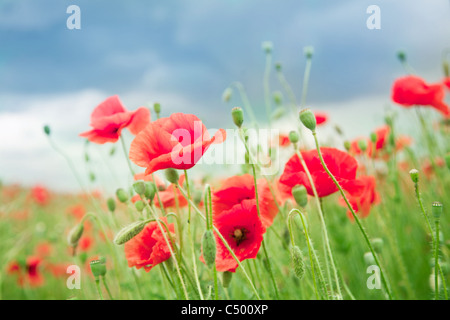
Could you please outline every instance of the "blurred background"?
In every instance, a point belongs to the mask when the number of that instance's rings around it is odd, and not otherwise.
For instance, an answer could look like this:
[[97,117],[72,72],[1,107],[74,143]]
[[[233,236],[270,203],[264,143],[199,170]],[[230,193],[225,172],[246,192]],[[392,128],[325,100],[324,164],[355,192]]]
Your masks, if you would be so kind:
[[[54,141],[69,154],[81,172],[85,172],[84,156],[85,142],[78,134],[89,129],[89,118],[93,108],[110,95],[118,94],[127,108],[133,110],[140,106],[161,102],[163,117],[175,112],[195,113],[210,128],[231,128],[230,107],[242,104],[236,95],[228,105],[222,101],[222,92],[234,81],[242,81],[262,122],[265,118],[263,80],[265,59],[261,44],[264,40],[273,42],[273,62],[281,62],[286,77],[299,99],[305,63],[303,48],[310,45],[315,47],[307,103],[315,109],[329,112],[331,123],[338,123],[349,137],[369,134],[374,127],[382,125],[385,110],[390,106],[390,90],[393,80],[405,73],[396,56],[397,50],[404,50],[417,73],[429,82],[437,82],[443,78],[441,60],[443,50],[450,47],[450,2],[446,0],[407,0],[387,1],[343,0],[339,1],[257,0],[126,1],[48,0],[0,0],[0,178],[3,183],[43,184],[54,190],[67,191],[77,189],[77,185],[63,158],[52,150],[42,129],[45,124],[50,125]],[[94,164],[105,177],[110,175],[103,162],[111,149],[111,144],[99,147],[90,145],[95,160]],[[69,30],[66,25],[67,7],[75,4],[81,8],[81,30]],[[381,10],[381,30],[369,30],[366,25],[368,5],[377,4]],[[123,173],[127,174],[124,156],[119,153],[115,166],[123,166]],[[271,79],[271,90],[280,90],[280,86],[274,74]]]

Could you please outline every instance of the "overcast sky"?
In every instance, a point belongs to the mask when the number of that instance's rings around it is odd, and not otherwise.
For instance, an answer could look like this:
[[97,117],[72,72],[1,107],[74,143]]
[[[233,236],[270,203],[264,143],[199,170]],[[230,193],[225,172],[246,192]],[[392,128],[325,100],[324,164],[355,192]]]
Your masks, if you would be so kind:
[[[14,0],[0,0],[0,178],[5,182],[18,182],[28,185],[43,183],[55,189],[70,189],[77,185],[63,160],[51,150],[42,132],[42,125],[50,123],[56,141],[72,156],[83,174],[86,170],[82,161],[84,142],[77,134],[88,129],[89,115],[96,105],[110,95],[119,94],[129,110],[156,101],[161,102],[165,116],[177,111],[197,114],[210,127],[231,127],[230,106],[221,101],[222,92],[231,82],[238,80],[243,83],[255,108],[264,114],[262,83],[264,68],[264,55],[260,45],[264,41],[273,41],[275,61],[280,61],[296,94],[300,96],[304,67],[303,46],[312,45],[315,49],[308,98],[309,106],[328,111],[335,122],[347,128],[350,135],[368,134],[374,126],[381,125],[385,106],[389,103],[390,88],[394,79],[405,72],[396,59],[396,51],[404,49],[413,68],[430,83],[442,79],[441,60],[442,51],[450,46],[450,4],[448,0],[393,0],[376,1],[354,0],[327,1],[307,0],[206,0],[162,1]],[[81,10],[81,30],[70,30],[66,28],[67,6],[77,4]],[[369,30],[366,26],[367,6],[377,4],[381,10],[381,30]],[[95,149],[91,145],[92,153],[108,152],[110,145]],[[270,83],[273,90],[281,89],[274,76]],[[114,164],[122,169],[122,159],[118,154]],[[98,157],[96,165],[104,169],[104,163]],[[233,104],[240,104],[239,99],[233,99]]]

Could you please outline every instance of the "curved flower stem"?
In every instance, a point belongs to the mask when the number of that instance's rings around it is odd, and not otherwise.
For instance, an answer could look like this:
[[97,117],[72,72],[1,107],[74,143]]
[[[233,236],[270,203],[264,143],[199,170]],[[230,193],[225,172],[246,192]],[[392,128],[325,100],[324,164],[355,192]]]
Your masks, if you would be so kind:
[[95,280],[97,291],[101,300],[105,300],[104,299],[100,285],[100,279],[96,278],[98,279],[95,279]]
[[270,90],[270,86],[269,84],[272,59],[272,55],[270,51],[266,51],[266,59],[264,77],[263,81],[264,91],[264,96],[266,108],[266,111],[269,123],[269,127],[270,127],[271,119],[271,111]]
[[[255,295],[258,300],[262,300],[261,299],[253,283],[241,262],[239,260],[230,246],[226,240],[217,228],[218,227],[212,226],[214,231],[219,237],[238,265],[241,269],[249,283]],[[184,198],[190,203],[192,207],[202,219],[206,221],[206,217],[203,214],[187,195],[186,192],[178,182],[177,185]]]
[[249,115],[253,124],[255,124],[257,127],[257,121],[252,107],[250,103],[247,95],[243,86],[240,82],[234,82],[229,86],[234,86],[239,91],[241,98],[243,102],[243,105],[245,109]]
[[312,251],[309,236],[303,216],[303,215],[299,209],[294,208],[289,212],[288,217],[288,224],[289,232],[291,237],[291,241],[293,246],[295,245],[294,240],[294,238],[292,232],[292,226],[291,215],[294,211],[295,212],[300,216],[302,223],[308,249],[309,257],[310,261],[313,280],[314,285],[314,289],[317,300],[319,300],[320,299],[318,291],[317,286],[314,267],[314,262],[312,256]]
[[161,221],[157,218],[156,214],[152,209],[146,200],[144,202],[149,209],[150,207],[150,211],[155,219],[160,230],[168,247],[176,269],[176,271],[181,283],[185,298],[187,301],[189,298],[188,293],[183,279],[177,259],[174,252],[171,244],[161,224]]
[[306,65],[304,75],[302,90],[301,107],[303,109],[305,107],[309,81],[311,68],[312,63],[312,59],[311,57],[307,57]]
[[155,177],[153,172],[152,174],[152,180],[154,181],[156,188],[156,195],[158,200],[159,206],[160,204],[160,209],[164,217],[166,214],[165,209],[161,199],[160,196],[158,186],[157,187]]
[[[197,269],[195,252],[194,243],[194,238],[191,231],[191,206],[189,201],[188,204],[188,226],[189,240],[191,245],[191,249],[193,266],[194,275],[197,287],[199,294],[201,300],[204,300],[203,294],[201,288],[198,276]],[[185,178],[187,193],[189,200],[191,199],[189,180],[187,171],[185,168],[184,172],[185,174]]]
[[135,173],[133,169],[128,155],[128,151],[127,151],[124,139],[122,133],[120,136],[121,144],[125,157],[127,161],[128,166],[133,177],[134,178]]
[[108,285],[107,284],[105,276],[104,276],[100,279],[102,279],[102,282],[107,292],[110,299],[110,300],[114,300],[112,296]]
[[361,223],[353,208],[349,202],[342,188],[334,176],[329,170],[326,164],[323,159],[323,158],[318,141],[317,136],[315,131],[312,132],[318,153],[320,161],[324,169],[328,175],[333,181],[336,186],[339,190],[354,218],[369,248],[380,271],[381,278],[385,287],[385,289],[390,300],[393,299],[387,279],[386,279],[382,268],[377,255],[370,241],[368,236]]
[[[415,192],[416,198],[418,202],[422,213],[424,217],[430,234],[432,239],[433,247],[436,248],[436,242],[439,241],[438,237],[438,233],[436,237],[435,235],[428,216],[423,205],[423,204],[419,189],[419,185],[420,184],[416,183],[414,184],[415,188]],[[438,259],[437,264],[435,262],[435,268],[437,267],[438,270],[442,281],[443,290],[444,290],[445,299],[448,300],[448,295],[446,285],[445,277],[443,273],[443,272]]]
[[321,222],[322,226],[325,243],[330,259],[339,296],[342,296],[340,289],[339,280],[335,263],[331,248],[326,225],[319,198],[315,185],[310,172],[301,154],[294,145],[296,153],[300,160],[302,166],[304,170],[311,185],[318,210],[319,214],[319,218]]
[[435,300],[439,300],[439,281],[438,277],[439,261],[439,240],[440,242],[439,235],[439,221],[440,220],[436,219],[435,224],[436,234],[435,239],[436,237],[435,246],[435,274],[434,278],[435,282]]
[[[253,178],[254,182],[255,194],[257,211],[259,219],[261,220],[261,215],[259,201],[259,197],[258,193],[256,173],[255,162],[247,144],[245,140],[242,135],[242,130],[243,129],[239,128],[239,131],[242,142],[243,142],[247,152],[248,152],[252,169]],[[263,250],[265,257],[270,276],[271,278],[275,293],[277,299],[279,299],[279,294],[277,285],[274,276],[271,263],[268,255],[264,239],[263,237],[262,244]]]

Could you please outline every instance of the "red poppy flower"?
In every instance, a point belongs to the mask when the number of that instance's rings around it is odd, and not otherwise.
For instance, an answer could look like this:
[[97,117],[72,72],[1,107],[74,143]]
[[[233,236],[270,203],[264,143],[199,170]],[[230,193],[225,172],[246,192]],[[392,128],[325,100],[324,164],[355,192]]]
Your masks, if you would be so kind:
[[328,114],[327,114],[323,112],[318,111],[314,113],[316,120],[316,124],[318,125],[325,124],[327,122],[328,118]]
[[[345,152],[338,150],[334,148],[322,147],[321,152],[328,168],[337,180],[343,189],[356,194],[362,191],[362,184],[355,180],[358,165],[356,159]],[[317,191],[319,197],[325,197],[339,190],[335,185],[322,166],[316,149],[313,150],[300,152],[311,174],[313,182]],[[295,186],[299,184],[305,186],[309,195],[314,195],[312,189],[311,185],[303,167],[297,155],[293,155],[286,164],[284,171],[280,178],[280,182],[285,185],[287,189],[291,190]]]
[[41,258],[46,258],[50,256],[51,256],[53,250],[52,245],[48,242],[44,241],[46,242],[42,242],[37,245],[34,251],[36,255],[37,256]]
[[[145,227],[137,236],[125,243],[124,247],[125,251],[125,255],[128,262],[128,267],[136,267],[136,269],[144,268],[148,272],[155,266],[169,259],[171,255],[170,250],[158,225],[157,222],[151,222],[145,226]],[[167,239],[173,238],[174,228],[174,224],[168,224],[166,218],[162,218],[168,227],[171,234],[171,236],[164,230]],[[163,229],[164,229],[164,225],[162,225]]]
[[392,90],[392,100],[397,103],[405,107],[410,107],[415,105],[430,106],[436,109],[446,117],[450,117],[450,109],[444,102],[444,90],[442,84],[435,84],[429,85],[425,83],[423,79],[415,76],[407,76],[397,79],[394,83]]
[[50,197],[49,191],[44,187],[39,185],[37,185],[31,189],[31,196],[34,201],[40,205],[45,205],[49,203]]
[[84,215],[86,214],[86,210],[84,206],[82,204],[78,204],[78,205],[73,206],[67,209],[67,211],[77,219],[77,220],[81,220]]
[[[245,200],[255,199],[255,189],[253,176],[249,174],[243,174],[245,175],[231,177],[225,180],[221,188],[214,193],[212,198],[213,212],[216,218],[225,212],[229,210],[235,205],[240,203]],[[259,204],[262,224],[266,229],[270,226],[278,212],[277,205],[271,192],[268,184],[265,179],[259,179],[257,182],[258,193],[259,197]]]
[[15,262],[11,263],[8,269],[8,273],[13,274],[15,273],[18,274],[18,283],[21,287],[26,284],[32,287],[36,287],[41,285],[44,283],[44,279],[42,275],[39,270],[39,266],[42,262],[41,258],[35,256],[31,256],[26,259],[25,266],[21,266],[19,263]]
[[[355,212],[359,217],[364,218],[368,216],[370,212],[372,206],[380,202],[380,198],[376,190],[376,182],[374,176],[362,176],[358,179],[363,185],[363,190],[359,195],[355,196],[351,194],[346,195],[349,202]],[[348,207],[347,206],[344,199],[340,197],[339,204],[344,207]],[[354,219],[352,214],[349,209],[347,212],[348,217],[352,220]]]
[[88,236],[82,236],[79,241],[78,246],[78,247],[80,250],[81,251],[87,251],[92,248],[94,241],[94,240],[92,237]]
[[200,159],[212,143],[222,143],[226,137],[226,133],[222,128],[211,138],[208,131],[199,118],[191,114],[176,113],[167,118],[161,118],[150,124],[136,136],[131,145],[130,150],[130,159],[136,164],[141,167],[146,167],[146,175],[162,169],[172,168],[182,170],[192,168]]
[[289,136],[284,134],[280,134],[278,138],[279,142],[278,140],[278,145],[282,147],[286,147],[290,145],[290,141]]
[[150,123],[150,113],[148,109],[144,107],[139,108],[135,111],[128,111],[122,104],[117,95],[108,98],[96,107],[91,115],[91,121],[90,125],[94,129],[80,134],[81,137],[85,137],[90,141],[99,144],[103,144],[107,142],[116,142],[120,137],[122,129],[128,127],[131,133],[135,135],[139,133],[146,125]]
[[[262,242],[265,229],[257,215],[256,200],[244,200],[240,203],[235,205],[229,210],[214,218],[214,223],[229,245],[239,260],[252,259],[256,258]],[[220,238],[216,235],[217,252],[216,259],[216,263],[217,271],[222,272],[226,271],[235,272],[238,265]],[[200,257],[201,261],[204,262],[203,257]]]

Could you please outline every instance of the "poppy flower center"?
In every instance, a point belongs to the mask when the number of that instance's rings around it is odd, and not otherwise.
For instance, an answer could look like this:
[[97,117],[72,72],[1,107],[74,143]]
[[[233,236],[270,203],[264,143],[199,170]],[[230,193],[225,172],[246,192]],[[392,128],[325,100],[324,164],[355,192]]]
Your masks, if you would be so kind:
[[236,245],[239,246],[243,241],[247,239],[246,234],[247,236],[248,230],[244,228],[236,228],[231,235],[232,238],[236,241]]

